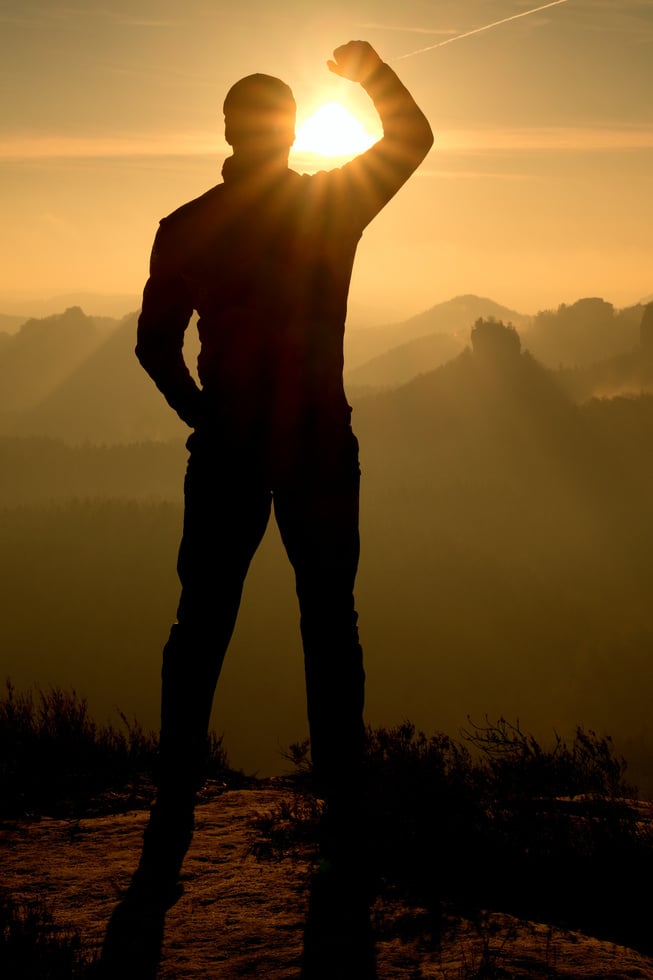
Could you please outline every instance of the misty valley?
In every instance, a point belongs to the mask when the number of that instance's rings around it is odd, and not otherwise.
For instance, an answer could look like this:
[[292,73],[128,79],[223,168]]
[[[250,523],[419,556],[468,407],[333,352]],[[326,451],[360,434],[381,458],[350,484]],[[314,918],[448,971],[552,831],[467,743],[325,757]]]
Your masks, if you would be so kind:
[[[577,726],[611,736],[641,794],[652,796],[653,727],[649,711],[653,642],[653,304],[647,301],[620,311],[597,297],[528,317],[478,297],[466,295],[399,324],[353,331],[347,339],[345,379],[361,449],[361,561],[356,596],[367,671],[367,718],[371,725],[394,725],[408,718],[424,731],[458,733],[468,722],[504,717],[543,738],[572,735]],[[98,718],[116,721],[117,711],[157,728],[160,657],[179,595],[174,563],[181,529],[186,429],[172,413],[134,358],[136,312],[117,320],[92,317],[73,307],[55,316],[27,321],[0,335],[0,525],[2,674],[18,687],[58,685],[85,695]],[[236,630],[217,692],[213,718],[233,765],[261,775],[284,771],[286,746],[306,736],[301,644],[293,577],[273,523],[252,565]],[[194,363],[195,337],[188,337],[188,362]]]

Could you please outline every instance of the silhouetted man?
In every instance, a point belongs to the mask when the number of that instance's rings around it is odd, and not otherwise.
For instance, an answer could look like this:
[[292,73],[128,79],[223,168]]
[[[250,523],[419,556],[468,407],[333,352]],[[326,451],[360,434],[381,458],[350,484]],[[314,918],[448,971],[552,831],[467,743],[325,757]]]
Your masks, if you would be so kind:
[[[137,356],[173,409],[194,430],[188,440],[184,524],[177,568],[182,587],[176,620],[163,653],[160,758],[157,796],[145,837],[139,877],[164,890],[175,883],[192,834],[195,794],[202,781],[202,759],[215,687],[235,623],[247,569],[264,533],[272,507],[295,575],[301,618],[312,763],[318,791],[325,797],[332,828],[341,827],[344,802],[357,789],[363,744],[364,674],[353,593],[359,555],[358,511],[359,491],[358,445],[350,425],[351,410],[343,389],[343,341],[348,291],[355,251],[363,230],[421,163],[434,141],[429,124],[402,83],[367,42],[353,41],[336,49],[329,70],[364,86],[378,110],[385,134],[372,148],[341,168],[308,176],[288,170],[288,154],[295,137],[295,103],[291,90],[280,80],[260,73],[243,78],[230,89],[224,103],[226,140],[234,150],[222,167],[223,182],[162,220],[155,240],[138,328]],[[183,338],[193,311],[199,314],[198,388],[183,360]]]

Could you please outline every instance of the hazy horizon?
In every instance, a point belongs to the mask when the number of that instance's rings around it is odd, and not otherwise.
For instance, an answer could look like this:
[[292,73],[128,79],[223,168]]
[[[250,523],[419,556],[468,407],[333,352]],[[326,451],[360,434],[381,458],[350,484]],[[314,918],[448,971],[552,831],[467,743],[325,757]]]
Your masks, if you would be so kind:
[[[79,289],[55,293],[45,290],[28,293],[16,293],[12,291],[0,291],[0,316],[34,318],[39,319],[62,313],[70,307],[80,307],[87,316],[120,319],[140,310],[141,294],[95,293]],[[521,309],[512,305],[493,293],[481,295],[470,289],[436,299],[424,306],[415,309],[409,305],[390,307],[350,303],[347,318],[348,330],[397,324],[464,296],[470,296],[488,300],[523,316],[532,317],[546,310],[556,311],[562,304],[570,306],[582,299],[588,298],[589,294],[573,294],[560,298],[549,305],[530,309]],[[615,302],[609,292],[604,291],[591,298],[600,298],[613,305],[616,310],[625,309],[653,301],[653,293],[648,292],[634,297],[628,302],[621,304]],[[21,322],[12,327],[0,325],[0,331],[12,333],[21,328]]]

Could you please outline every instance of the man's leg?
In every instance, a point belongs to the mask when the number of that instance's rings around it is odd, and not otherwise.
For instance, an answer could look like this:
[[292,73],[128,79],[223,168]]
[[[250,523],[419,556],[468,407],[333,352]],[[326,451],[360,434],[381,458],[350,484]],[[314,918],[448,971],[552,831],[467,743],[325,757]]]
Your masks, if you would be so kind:
[[163,652],[160,744],[157,777],[157,796],[145,837],[142,865],[150,876],[157,868],[166,880],[176,879],[192,836],[195,796],[204,779],[208,727],[215,688],[237,617],[244,581],[253,556],[263,536],[269,518],[272,496],[254,476],[225,461],[217,443],[195,433],[189,440],[190,457],[185,480],[184,526],[177,567],[182,589],[176,619]]
[[363,714],[364,692],[364,672],[354,599],[354,587],[360,549],[358,524],[359,476],[356,440],[352,437],[337,457],[335,467],[326,472],[308,473],[288,487],[275,491],[274,508],[282,539],[294,568],[301,616],[301,629],[304,651],[311,753],[318,792],[325,797],[334,811],[343,805],[351,809],[354,798],[360,794],[364,730]]

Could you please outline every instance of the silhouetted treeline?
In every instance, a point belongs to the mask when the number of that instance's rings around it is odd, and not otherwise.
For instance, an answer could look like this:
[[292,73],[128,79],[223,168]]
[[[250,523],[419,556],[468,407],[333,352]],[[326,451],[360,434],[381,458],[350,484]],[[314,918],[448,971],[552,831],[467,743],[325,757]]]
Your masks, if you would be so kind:
[[181,501],[183,489],[183,472],[187,456],[183,440],[105,445],[87,444],[76,448],[54,438],[36,437],[0,437],[0,507],[81,499],[164,500]]
[[644,392],[653,393],[653,303],[649,303],[645,307],[623,312],[631,314],[637,310],[639,318],[639,334],[638,343],[628,350],[605,359],[600,358],[595,355],[590,363],[583,367],[561,369],[560,373],[561,381],[575,400],[582,402],[592,397],[608,398],[623,395],[637,395]]
[[581,299],[570,305],[562,304],[554,311],[550,310],[540,311],[535,317],[528,331],[527,347],[539,359],[548,366],[584,366],[619,355],[639,345],[643,308],[641,304],[617,311],[611,303],[597,297]]
[[365,522],[361,600],[376,604],[367,629],[374,650],[395,648],[374,662],[379,689],[391,690],[408,717],[427,718],[429,698],[436,700],[451,726],[450,706],[463,706],[478,718],[492,705],[536,724],[563,727],[574,717],[629,739],[631,760],[651,734],[642,689],[648,689],[653,671],[649,657],[653,635],[649,587],[653,570],[653,459],[650,450],[653,427],[653,397],[574,404],[548,372],[510,341],[499,349],[475,350],[398,390],[361,403],[355,416],[363,450],[364,515],[385,514],[372,531]]
[[[0,349],[0,379],[7,377],[4,394],[0,401],[0,435],[54,437],[73,445],[130,443],[181,438],[187,433],[186,427],[169,408],[138,363],[134,354],[137,313],[128,314],[120,321],[105,320],[103,329],[99,328],[97,318],[86,317],[79,309],[73,308],[58,317],[30,321]],[[192,326],[188,332],[190,367],[197,361],[191,345],[197,345],[196,332]]]
[[54,389],[65,381],[102,343],[115,325],[113,320],[86,316],[79,307],[71,307],[62,313],[41,319],[28,319],[15,335],[3,334],[0,349],[0,412],[20,412],[35,406]]

